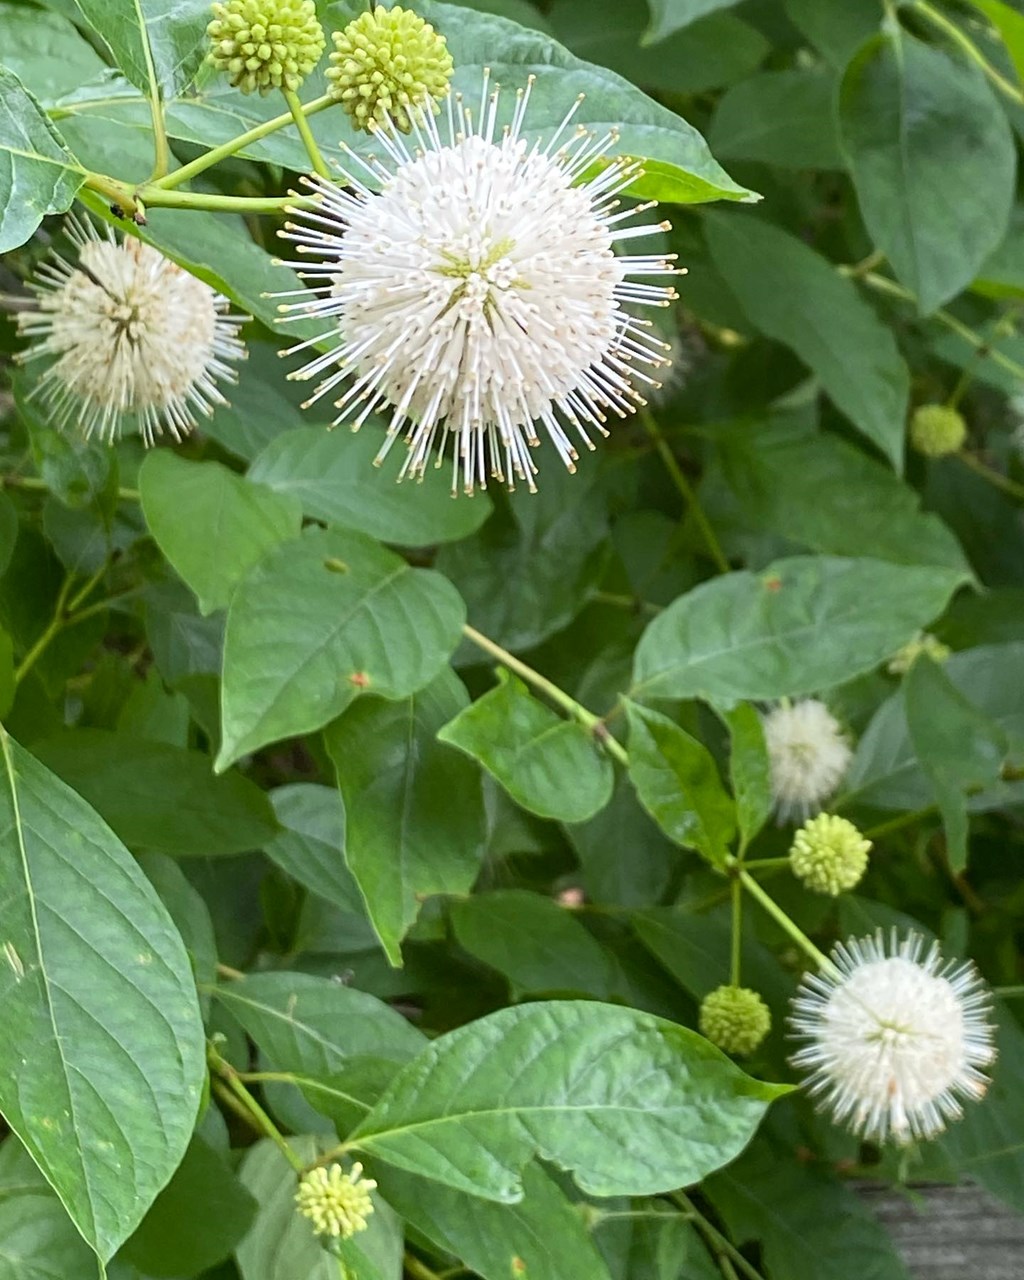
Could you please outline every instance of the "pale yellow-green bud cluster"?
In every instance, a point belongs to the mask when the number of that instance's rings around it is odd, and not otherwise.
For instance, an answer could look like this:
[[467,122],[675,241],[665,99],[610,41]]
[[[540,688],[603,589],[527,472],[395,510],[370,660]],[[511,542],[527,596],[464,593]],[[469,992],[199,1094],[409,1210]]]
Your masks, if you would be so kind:
[[930,633],[921,631],[892,657],[887,665],[888,673],[895,675],[905,675],[917,658],[923,655],[940,664],[946,661],[951,653],[950,648]]
[[350,1173],[346,1173],[339,1164],[314,1169],[302,1176],[295,1198],[299,1213],[310,1220],[317,1235],[334,1238],[347,1239],[366,1228],[374,1207],[370,1193],[377,1185],[374,1180],[362,1178],[362,1164],[354,1163]]
[[967,434],[966,422],[957,410],[943,405],[931,404],[917,408],[912,416],[910,430],[911,442],[916,450],[927,457],[938,458],[956,453],[963,447]]
[[856,886],[866,872],[871,844],[850,821],[834,815],[820,814],[807,822],[796,832],[789,856],[790,867],[796,877],[813,892],[835,896]]
[[258,92],[265,94],[274,89],[298,90],[306,76],[316,67],[327,43],[317,18],[313,0],[228,0],[212,4],[214,16],[206,30],[211,42],[210,61],[229,76],[231,84],[245,93]]
[[769,1033],[771,1026],[770,1012],[760,995],[751,989],[730,985],[723,985],[711,992],[701,1003],[699,1014],[699,1030],[706,1039],[727,1053],[743,1056],[753,1053]]
[[332,34],[336,50],[331,53],[327,75],[332,93],[341,103],[357,129],[371,130],[389,123],[402,132],[411,132],[413,111],[420,110],[437,112],[436,101],[446,96],[454,65],[444,38],[419,16],[397,5],[389,10],[379,6],[355,19],[343,31]]

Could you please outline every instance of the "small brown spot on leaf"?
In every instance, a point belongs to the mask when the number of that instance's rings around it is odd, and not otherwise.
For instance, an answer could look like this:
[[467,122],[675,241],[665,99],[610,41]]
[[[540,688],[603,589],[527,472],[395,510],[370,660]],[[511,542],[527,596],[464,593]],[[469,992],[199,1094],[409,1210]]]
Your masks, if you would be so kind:
[[782,582],[779,577],[774,575],[764,579],[764,585],[767,590],[774,593],[782,589]]
[[349,566],[343,561],[334,557],[325,558],[324,567],[330,572],[343,574],[349,572]]
[[362,689],[368,688],[371,683],[369,675],[364,672],[354,672],[349,677],[350,682],[357,688]]
[[517,1256],[513,1256],[511,1263],[511,1267],[512,1275],[517,1277],[526,1275],[527,1267],[523,1259]]

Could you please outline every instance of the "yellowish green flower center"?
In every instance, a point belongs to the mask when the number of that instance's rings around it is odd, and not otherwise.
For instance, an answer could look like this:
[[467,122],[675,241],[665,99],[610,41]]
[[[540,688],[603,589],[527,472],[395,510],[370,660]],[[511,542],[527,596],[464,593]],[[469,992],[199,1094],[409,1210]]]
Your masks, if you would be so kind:
[[912,416],[910,429],[911,441],[916,450],[928,457],[937,458],[956,453],[963,447],[967,434],[966,422],[958,411],[948,406],[933,404],[919,407]]
[[753,1053],[769,1033],[771,1026],[771,1014],[761,996],[752,989],[724,984],[711,992],[702,1002],[699,1014],[699,1029],[706,1039],[727,1053],[743,1056]]
[[871,844],[850,821],[834,815],[821,814],[805,823],[796,833],[789,855],[790,866],[795,876],[813,892],[835,896],[856,886],[866,872]]
[[337,1164],[313,1169],[302,1177],[295,1198],[299,1213],[310,1220],[317,1235],[341,1239],[347,1239],[367,1228],[369,1216],[375,1211],[370,1192],[377,1186],[375,1180],[362,1178],[362,1165],[356,1162],[348,1174]]

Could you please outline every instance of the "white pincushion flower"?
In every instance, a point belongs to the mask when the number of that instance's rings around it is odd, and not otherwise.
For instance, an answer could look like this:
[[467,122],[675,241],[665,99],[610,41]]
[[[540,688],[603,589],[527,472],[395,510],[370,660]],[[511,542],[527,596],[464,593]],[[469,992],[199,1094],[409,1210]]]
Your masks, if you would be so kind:
[[762,718],[771,769],[771,784],[777,812],[782,822],[794,817],[803,820],[820,808],[835,791],[844,776],[852,757],[851,749],[838,723],[824,703],[816,699],[805,699],[795,702],[783,701]]
[[981,1071],[996,1059],[987,991],[973,964],[944,961],[934,943],[926,950],[921,935],[911,934],[901,941],[894,930],[887,943],[880,930],[875,936],[839,945],[832,954],[830,969],[805,977],[793,1002],[791,1025],[805,1044],[793,1058],[793,1066],[808,1072],[808,1087],[837,1122],[846,1124],[855,1134],[880,1143],[891,1137],[899,1143],[933,1137],[962,1114],[958,1098],[981,1099],[988,1083]]
[[389,410],[388,431],[378,463],[402,431],[411,446],[400,475],[422,476],[436,445],[439,464],[452,437],[453,489],[485,486],[490,476],[512,484],[517,476],[534,489],[531,447],[538,443],[536,423],[542,424],[566,466],[573,471],[577,440],[592,449],[591,433],[605,434],[608,415],[624,418],[646,402],[633,384],[660,385],[649,373],[666,364],[666,345],[624,307],[666,305],[676,296],[673,289],[628,279],[675,273],[663,255],[616,256],[614,244],[668,228],[633,225],[635,209],[620,210],[617,196],[639,176],[639,164],[622,158],[604,162],[615,136],[596,140],[583,129],[563,142],[575,105],[546,146],[528,145],[521,135],[531,88],[519,92],[511,122],[504,130],[497,125],[498,97],[485,76],[478,118],[449,97],[444,137],[429,111],[413,119],[413,152],[394,130],[378,131],[393,168],[348,154],[382,185],[378,194],[347,173],[348,190],[311,177],[316,211],[292,210],[301,225],[290,223],[282,235],[298,244],[300,274],[316,283],[283,311],[331,322],[320,338],[297,345],[295,352],[328,339],[332,347],[292,375],[304,380],[325,375],[307,404],[338,391],[336,424],[347,420],[355,430],[376,410]]
[[146,445],[166,429],[177,441],[196,425],[196,412],[208,416],[214,405],[226,402],[216,382],[236,380],[230,362],[245,358],[246,351],[237,334],[246,317],[227,315],[228,300],[153,248],[132,237],[119,242],[111,230],[101,239],[91,224],[71,218],[66,229],[78,252],[77,266],[58,255],[39,268],[35,307],[18,315],[19,331],[36,339],[18,358],[23,361],[55,356],[37,386],[60,428],[76,422],[88,437],[94,433],[113,442],[128,415],[134,415]]

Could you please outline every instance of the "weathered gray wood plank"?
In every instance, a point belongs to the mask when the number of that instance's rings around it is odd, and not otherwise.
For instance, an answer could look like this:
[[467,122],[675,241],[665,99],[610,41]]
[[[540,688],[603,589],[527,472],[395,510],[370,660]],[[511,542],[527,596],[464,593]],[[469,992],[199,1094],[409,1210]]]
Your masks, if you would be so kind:
[[902,1195],[883,1188],[864,1186],[858,1190],[891,1235],[915,1280],[1024,1280],[1024,1216],[1015,1213],[980,1188],[972,1186],[935,1186],[915,1187],[912,1194]]

